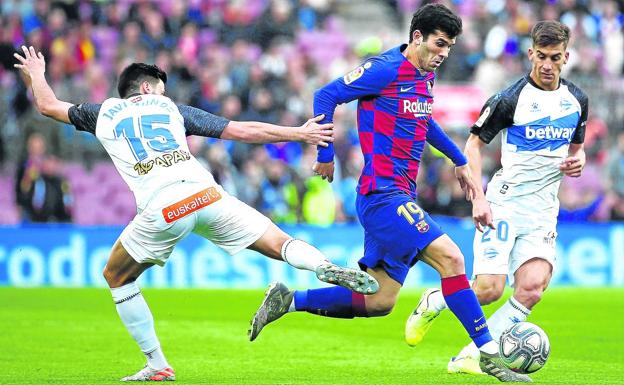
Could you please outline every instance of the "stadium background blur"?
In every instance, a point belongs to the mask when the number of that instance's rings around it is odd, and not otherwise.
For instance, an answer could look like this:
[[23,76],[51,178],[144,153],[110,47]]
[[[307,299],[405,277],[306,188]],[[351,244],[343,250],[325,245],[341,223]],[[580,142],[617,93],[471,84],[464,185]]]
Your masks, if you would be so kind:
[[[29,101],[31,97],[13,68],[12,52],[22,44],[33,45],[47,58],[47,76],[58,97],[71,102],[99,102],[116,94],[116,76],[124,66],[133,61],[156,63],[168,73],[167,94],[176,100],[234,120],[257,120],[297,126],[310,116],[314,89],[350,70],[369,57],[405,41],[412,13],[422,2],[418,0],[229,0],[78,2],[38,0],[2,2],[0,10],[0,122],[0,224],[8,225],[35,222],[71,222],[81,225],[124,225],[135,213],[134,199],[95,137],[40,116]],[[486,98],[528,72],[527,50],[531,26],[539,19],[558,19],[571,27],[570,60],[562,75],[579,85],[590,95],[590,112],[585,143],[588,160],[581,179],[564,178],[561,189],[561,221],[604,221],[624,219],[624,1],[581,1],[458,0],[445,2],[462,16],[465,30],[440,71],[436,85],[434,115],[461,147]],[[224,188],[280,223],[303,223],[326,226],[334,222],[355,222],[355,188],[362,165],[355,124],[355,103],[339,107],[335,119],[337,175],[332,186],[313,176],[310,169],[317,153],[313,146],[294,144],[251,145],[189,137],[192,150]],[[451,164],[441,155],[429,150],[423,158],[419,180],[419,202],[430,213],[469,218],[471,210],[454,178]],[[499,166],[499,145],[487,149],[484,177],[489,178]]]
[[[405,41],[411,16],[421,0],[288,0],[92,1],[0,0],[0,322],[0,384],[109,384],[143,364],[117,317],[102,272],[113,243],[135,212],[135,201],[95,137],[38,115],[14,70],[12,53],[22,44],[32,45],[46,54],[48,78],[59,98],[73,102],[100,102],[117,93],[114,87],[118,71],[132,61],[154,62],[169,73],[167,92],[176,102],[187,103],[233,119],[270,121],[288,125],[300,124],[311,115],[313,92],[318,86],[353,69],[366,58]],[[624,291],[624,233],[624,217],[624,12],[623,1],[577,1],[459,0],[444,2],[462,15],[465,31],[440,71],[435,89],[434,115],[462,147],[486,97],[528,72],[526,53],[529,32],[535,20],[557,18],[571,26],[570,60],[563,75],[580,86],[591,96],[586,138],[587,165],[580,179],[564,178],[560,194],[562,206],[557,244],[558,263],[548,293],[530,319],[548,332],[554,350],[548,366],[534,375],[535,381],[571,385],[622,384],[624,331],[622,327]],[[280,280],[292,287],[319,287],[314,276],[247,250],[232,257],[195,235],[179,243],[164,269],[149,269],[139,281],[154,313],[163,345],[183,384],[263,384],[456,384],[458,379],[445,373],[446,362],[468,338],[452,317],[444,314],[420,348],[410,349],[401,341],[405,319],[417,302],[421,291],[405,289],[392,315],[377,319],[329,320],[294,314],[250,346],[244,332],[268,282]],[[337,176],[331,185],[310,174],[317,149],[297,144],[253,146],[190,137],[193,150],[225,188],[276,220],[290,233],[317,246],[336,263],[354,266],[363,253],[363,233],[354,213],[355,186],[362,163],[355,127],[354,104],[337,108],[336,131]],[[420,204],[432,213],[465,253],[467,270],[471,271],[474,228],[469,218],[471,205],[463,200],[451,166],[441,155],[428,151],[424,157],[419,180]],[[413,288],[439,284],[439,275],[423,264],[415,264],[405,284]],[[487,146],[486,177],[498,167],[499,146]],[[482,385],[484,379],[462,376],[461,383]],[[498,306],[485,307],[488,315]]]

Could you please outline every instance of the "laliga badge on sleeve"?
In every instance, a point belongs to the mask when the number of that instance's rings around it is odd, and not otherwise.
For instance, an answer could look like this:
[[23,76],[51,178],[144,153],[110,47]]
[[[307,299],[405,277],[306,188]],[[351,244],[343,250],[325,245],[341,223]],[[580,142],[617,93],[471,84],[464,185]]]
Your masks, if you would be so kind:
[[369,69],[372,65],[369,61],[363,65],[358,67],[344,76],[343,79],[346,85],[350,84],[361,77],[364,73],[365,69]]

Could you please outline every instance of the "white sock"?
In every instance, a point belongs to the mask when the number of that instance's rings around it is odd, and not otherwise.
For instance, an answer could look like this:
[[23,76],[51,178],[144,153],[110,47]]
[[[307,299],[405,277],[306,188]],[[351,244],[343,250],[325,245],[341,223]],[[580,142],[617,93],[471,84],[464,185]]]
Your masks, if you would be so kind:
[[493,340],[498,342],[502,333],[515,323],[525,321],[530,313],[530,310],[525,307],[512,296],[512,297],[506,302],[489,317],[487,321],[488,327]]
[[281,248],[281,253],[282,259],[295,268],[314,271],[321,265],[331,263],[317,248],[301,240],[291,238],[284,243]]
[[288,312],[296,312],[297,310],[296,311],[294,296],[289,306]]
[[480,355],[480,350],[476,347],[475,343],[471,341],[470,343],[463,348],[460,352],[457,357],[471,357],[477,360],[479,359]]
[[[490,354],[497,354],[499,350],[498,345],[498,344],[495,340],[491,340],[480,347],[477,351],[481,351]],[[474,344],[474,343],[475,342],[471,343]]]
[[[498,346],[500,337],[504,331],[515,323],[525,321],[530,313],[530,310],[525,307],[512,296],[509,300],[498,309],[487,319],[488,328],[493,340],[482,346],[479,350],[492,354],[498,352]],[[478,359],[479,355],[479,351],[473,341],[460,352],[459,357],[468,356]]]
[[132,282],[118,288],[110,288],[117,311],[123,323],[142,351],[146,355],[149,367],[159,370],[169,366],[160,347],[159,341],[155,333],[153,317],[146,303],[136,282]]
[[438,310],[436,311],[441,311],[448,308],[445,301],[441,290],[435,292],[429,296],[428,301],[429,299],[429,307]]

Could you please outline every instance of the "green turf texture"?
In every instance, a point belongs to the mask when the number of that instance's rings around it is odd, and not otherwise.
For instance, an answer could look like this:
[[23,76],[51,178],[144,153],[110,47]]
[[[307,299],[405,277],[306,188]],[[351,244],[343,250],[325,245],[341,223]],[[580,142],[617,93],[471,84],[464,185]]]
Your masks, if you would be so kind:
[[[181,384],[497,384],[498,380],[488,377],[446,374],[446,363],[468,340],[467,335],[449,311],[441,315],[423,342],[416,348],[407,347],[403,339],[404,321],[418,300],[420,291],[404,291],[392,314],[383,318],[344,320],[324,318],[305,313],[289,314],[267,327],[254,343],[248,342],[246,335],[249,320],[264,296],[261,291],[212,290],[148,290],[143,291],[153,312],[160,340]],[[116,384],[121,377],[135,372],[143,366],[145,359],[118,319],[109,291],[102,289],[28,289],[0,288],[0,384]],[[532,376],[536,383],[569,385],[618,384],[624,383],[624,289],[578,289],[558,288],[549,290],[530,319],[548,333],[553,347],[546,367]],[[493,305],[486,307],[486,315],[496,309]]]

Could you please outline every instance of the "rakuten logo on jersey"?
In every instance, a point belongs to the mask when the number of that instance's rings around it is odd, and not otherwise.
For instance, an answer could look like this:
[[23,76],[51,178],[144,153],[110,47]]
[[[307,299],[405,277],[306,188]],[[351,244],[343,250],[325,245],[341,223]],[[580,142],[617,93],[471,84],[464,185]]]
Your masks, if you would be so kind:
[[412,113],[415,117],[419,117],[429,115],[432,113],[433,104],[426,101],[413,101],[404,99],[402,105],[403,110],[402,111],[403,114]]
[[569,140],[571,139],[575,129],[573,128],[555,127],[551,125],[546,127],[534,128],[527,126],[525,128],[525,137],[528,139],[565,139]]

